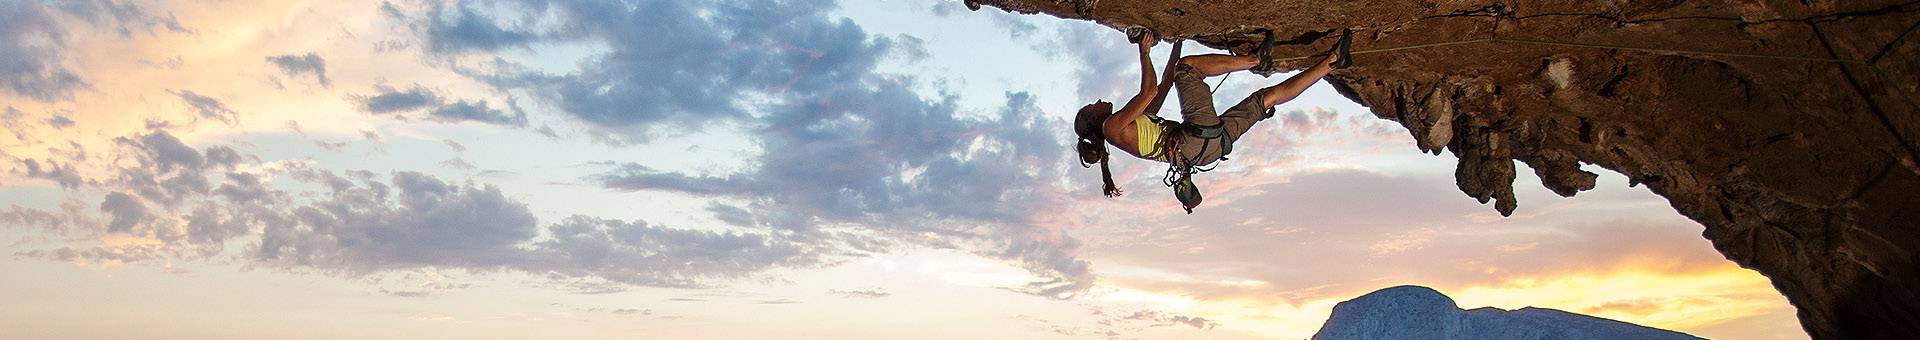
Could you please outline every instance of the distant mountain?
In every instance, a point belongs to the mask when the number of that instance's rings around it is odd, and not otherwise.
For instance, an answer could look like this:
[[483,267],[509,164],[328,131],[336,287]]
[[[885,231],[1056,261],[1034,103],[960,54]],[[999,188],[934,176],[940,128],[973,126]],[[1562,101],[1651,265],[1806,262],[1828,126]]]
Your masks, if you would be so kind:
[[1557,310],[1529,307],[1511,311],[1490,307],[1467,310],[1460,309],[1452,299],[1430,288],[1417,286],[1400,286],[1379,290],[1336,305],[1330,318],[1314,336],[1314,340],[1367,339],[1687,339],[1702,339],[1686,334]]

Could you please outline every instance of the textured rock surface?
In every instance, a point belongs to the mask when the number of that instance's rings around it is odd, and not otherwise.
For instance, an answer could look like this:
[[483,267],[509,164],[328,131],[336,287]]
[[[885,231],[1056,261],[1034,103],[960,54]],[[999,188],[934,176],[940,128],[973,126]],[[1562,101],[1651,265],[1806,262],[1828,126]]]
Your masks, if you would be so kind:
[[1544,339],[1567,340],[1596,339],[1634,339],[1647,340],[1664,339],[1687,340],[1700,338],[1681,333],[1557,310],[1527,307],[1511,311],[1490,307],[1462,311],[1452,299],[1430,288],[1417,286],[1399,286],[1380,290],[1335,305],[1328,320],[1314,336],[1313,340],[1376,339]]
[[[1363,51],[1452,42],[1466,43],[1358,55],[1358,68],[1336,73],[1328,80],[1381,117],[1407,126],[1423,151],[1458,155],[1457,183],[1464,192],[1506,214],[1518,207],[1511,192],[1516,160],[1529,164],[1554,192],[1569,196],[1593,186],[1595,175],[1579,169],[1582,162],[1617,171],[1668,199],[1679,212],[1707,226],[1705,236],[1731,260],[1764,273],[1799,310],[1803,325],[1816,339],[1920,339],[1920,192],[1920,41],[1920,2],[1859,0],[1732,1],[1625,0],[1611,1],[1512,1],[1298,0],[968,0],[967,5],[1090,20],[1115,28],[1146,27],[1162,33],[1245,54],[1256,42],[1255,29],[1272,29],[1284,42],[1275,55],[1306,55],[1327,49],[1339,28],[1357,28],[1355,48]],[[1542,42],[1612,45],[1645,49],[1609,49],[1551,44]],[[1713,53],[1681,53],[1646,49],[1701,51]]]

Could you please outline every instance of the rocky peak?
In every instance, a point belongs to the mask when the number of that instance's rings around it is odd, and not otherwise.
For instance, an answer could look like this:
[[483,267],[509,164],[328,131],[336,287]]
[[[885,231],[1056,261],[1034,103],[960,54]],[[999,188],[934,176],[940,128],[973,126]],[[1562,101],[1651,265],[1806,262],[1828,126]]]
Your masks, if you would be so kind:
[[1700,339],[1686,334],[1557,310],[1529,307],[1511,311],[1490,307],[1461,311],[1452,299],[1430,288],[1417,286],[1398,286],[1377,291],[1337,304],[1325,325],[1312,339],[1319,340],[1363,339]]

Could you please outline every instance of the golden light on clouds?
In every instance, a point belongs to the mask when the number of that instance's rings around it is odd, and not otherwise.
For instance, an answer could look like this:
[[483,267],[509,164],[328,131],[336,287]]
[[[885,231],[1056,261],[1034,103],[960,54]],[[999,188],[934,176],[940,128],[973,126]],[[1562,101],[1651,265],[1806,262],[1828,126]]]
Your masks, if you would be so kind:
[[[58,113],[80,123],[67,133],[78,132],[94,138],[72,138],[86,147],[102,146],[101,141],[146,130],[151,122],[167,122],[175,135],[190,143],[212,136],[284,132],[287,121],[298,121],[305,132],[350,135],[382,123],[390,118],[361,114],[349,97],[370,92],[375,83],[404,87],[419,83],[461,94],[483,92],[482,88],[443,69],[424,67],[383,67],[393,65],[420,65],[420,55],[381,50],[390,47],[362,37],[404,37],[413,33],[380,15],[377,5],[361,2],[305,1],[268,1],[240,3],[182,3],[165,9],[180,21],[194,23],[188,32],[134,30],[130,38],[109,27],[68,24],[64,62],[92,87],[74,92],[74,100],[54,102],[21,101],[10,104],[37,121]],[[287,75],[266,60],[265,56],[300,55],[317,52],[325,61],[332,86],[322,86],[311,77]],[[186,91],[218,100],[237,114],[237,125],[200,116],[177,95]],[[42,157],[45,150],[9,146],[7,152],[16,156]]]
[[1318,296],[1306,300],[1250,298],[1202,299],[1176,292],[1158,291],[1132,288],[1123,284],[1116,283],[1097,287],[1104,293],[1093,295],[1091,299],[1110,304],[1139,306],[1146,309],[1167,311],[1173,313],[1201,317],[1218,322],[1221,330],[1243,332],[1265,338],[1296,339],[1309,337],[1318,330],[1335,304],[1351,297]]
[[1635,323],[1653,327],[1685,331],[1714,325],[1731,320],[1775,312],[1793,313],[1765,277],[1727,262],[1723,265],[1682,272],[1661,272],[1630,267],[1603,273],[1574,273],[1555,276],[1527,277],[1508,279],[1497,285],[1464,287],[1443,291],[1454,297],[1462,306],[1489,306],[1512,309],[1529,306],[1557,309]]

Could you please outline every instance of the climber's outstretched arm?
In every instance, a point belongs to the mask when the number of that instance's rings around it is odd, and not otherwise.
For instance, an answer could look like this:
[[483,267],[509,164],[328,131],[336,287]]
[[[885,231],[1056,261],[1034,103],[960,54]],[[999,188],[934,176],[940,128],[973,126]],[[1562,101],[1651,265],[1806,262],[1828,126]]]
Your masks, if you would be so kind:
[[1155,95],[1143,112],[1159,112],[1163,106],[1165,100],[1172,88],[1175,84],[1176,74],[1178,67],[1183,59],[1181,50],[1183,45],[1183,40],[1175,39],[1168,58],[1169,62],[1161,74],[1161,82],[1157,86]]
[[1141,72],[1142,78],[1139,92],[1134,96],[1122,107],[1106,120],[1105,127],[1108,131],[1112,131],[1125,129],[1139,117],[1144,114],[1149,105],[1158,93],[1156,73],[1148,52],[1158,39],[1152,32],[1145,32],[1138,46],[1138,54],[1141,64]]

